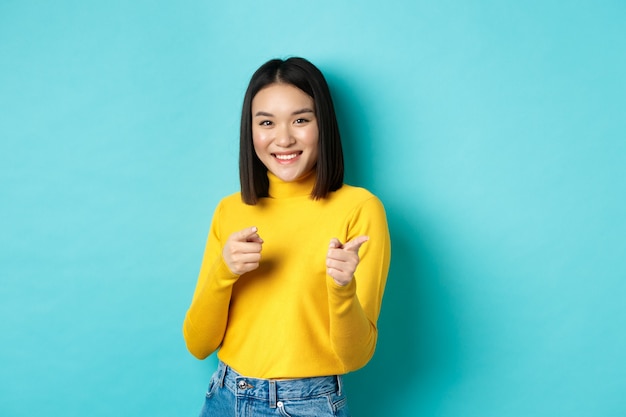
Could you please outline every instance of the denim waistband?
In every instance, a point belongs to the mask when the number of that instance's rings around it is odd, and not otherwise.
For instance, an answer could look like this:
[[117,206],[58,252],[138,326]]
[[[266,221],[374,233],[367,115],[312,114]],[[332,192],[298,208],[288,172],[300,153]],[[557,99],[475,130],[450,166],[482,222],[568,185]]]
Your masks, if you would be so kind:
[[340,375],[291,379],[286,380],[264,379],[248,377],[241,375],[224,363],[220,361],[218,367],[217,376],[220,386],[225,386],[236,395],[251,397],[268,401],[271,408],[275,408],[278,401],[294,400],[298,400],[317,397],[323,395],[334,393],[341,395],[342,389],[342,376]]

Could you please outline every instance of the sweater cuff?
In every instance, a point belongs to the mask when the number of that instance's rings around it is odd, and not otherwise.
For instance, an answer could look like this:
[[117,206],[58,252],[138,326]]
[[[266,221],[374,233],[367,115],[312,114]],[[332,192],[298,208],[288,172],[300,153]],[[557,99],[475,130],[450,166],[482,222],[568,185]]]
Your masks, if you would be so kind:
[[214,280],[215,285],[220,288],[233,286],[232,285],[236,282],[240,275],[233,273],[228,267],[224,260],[220,258],[216,266],[215,273],[215,277],[218,278]]
[[354,278],[347,284],[343,286],[336,283],[333,278],[327,275],[327,288],[329,292],[329,295],[331,302],[336,302],[341,303],[351,299],[355,296],[356,292],[356,281]]

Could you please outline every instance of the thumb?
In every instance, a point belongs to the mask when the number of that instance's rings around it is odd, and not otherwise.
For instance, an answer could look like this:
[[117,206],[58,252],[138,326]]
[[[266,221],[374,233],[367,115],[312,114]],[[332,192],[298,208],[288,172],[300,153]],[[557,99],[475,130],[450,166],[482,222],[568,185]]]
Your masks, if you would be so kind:
[[336,238],[332,238],[329,245],[329,249],[334,249],[341,248],[342,246],[341,242]]
[[251,241],[255,241],[261,243],[263,242],[257,233],[258,229],[256,226],[254,226],[238,231],[233,234],[234,240],[242,242]]
[[343,245],[343,249],[358,254],[358,252],[360,248],[363,244],[369,240],[369,236],[359,236]]

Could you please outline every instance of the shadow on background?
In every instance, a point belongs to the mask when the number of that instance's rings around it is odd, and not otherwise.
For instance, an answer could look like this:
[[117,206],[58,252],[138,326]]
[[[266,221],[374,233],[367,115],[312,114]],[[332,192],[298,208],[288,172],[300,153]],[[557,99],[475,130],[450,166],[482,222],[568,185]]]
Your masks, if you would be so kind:
[[[422,399],[434,392],[443,398],[445,394],[441,385],[444,376],[456,371],[460,352],[451,298],[446,289],[445,278],[436,256],[437,248],[432,246],[434,241],[424,231],[427,227],[420,227],[419,208],[402,205],[404,197],[389,195],[389,190],[372,190],[382,200],[387,212],[392,244],[391,264],[380,317],[378,322],[379,334],[376,352],[372,359],[364,368],[346,376],[345,380],[352,415],[356,417],[378,417],[386,415],[403,415],[394,412],[394,404],[404,405],[405,414],[407,393],[416,401],[415,410],[422,408],[420,404],[433,403],[433,398]],[[367,103],[375,97],[357,97],[357,87],[346,85],[344,78],[338,78],[339,83],[333,82],[332,73],[329,78],[341,130],[346,163],[346,183],[366,187],[380,182],[375,179],[385,172],[372,172],[372,143],[386,139],[376,137],[368,121],[377,119],[367,114],[367,106],[361,107],[358,103]],[[402,190],[407,194],[416,190]]]
[[[457,339],[448,296],[440,285],[441,277],[434,264],[430,262],[431,253],[420,238],[420,232],[408,221],[404,221],[403,213],[388,206],[388,213],[392,243],[392,261],[381,313],[378,324],[379,334],[377,349],[373,358],[366,367],[345,377],[352,414],[357,417],[377,417],[389,414],[393,409],[393,404],[404,404],[408,393],[416,402],[416,410],[420,408],[420,399],[436,390],[444,376],[454,371],[459,356]],[[410,213],[408,207],[404,214]],[[444,394],[440,390],[437,396]]]

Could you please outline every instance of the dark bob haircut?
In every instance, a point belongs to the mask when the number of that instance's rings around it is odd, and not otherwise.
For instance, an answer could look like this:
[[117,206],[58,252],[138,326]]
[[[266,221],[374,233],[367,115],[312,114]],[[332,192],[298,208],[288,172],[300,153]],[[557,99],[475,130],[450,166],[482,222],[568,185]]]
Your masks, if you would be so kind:
[[239,163],[242,202],[254,206],[260,198],[268,196],[269,184],[266,167],[257,156],[254,148],[252,136],[252,116],[251,111],[253,99],[260,90],[272,84],[281,83],[293,85],[301,90],[313,99],[319,134],[318,143],[318,156],[316,166],[316,181],[310,197],[318,200],[327,197],[329,192],[338,190],[342,186],[344,177],[344,164],[343,153],[339,130],[333,103],[327,83],[321,71],[310,62],[302,58],[293,57],[286,60],[274,59],[265,63],[253,74],[244,97],[241,121]]

